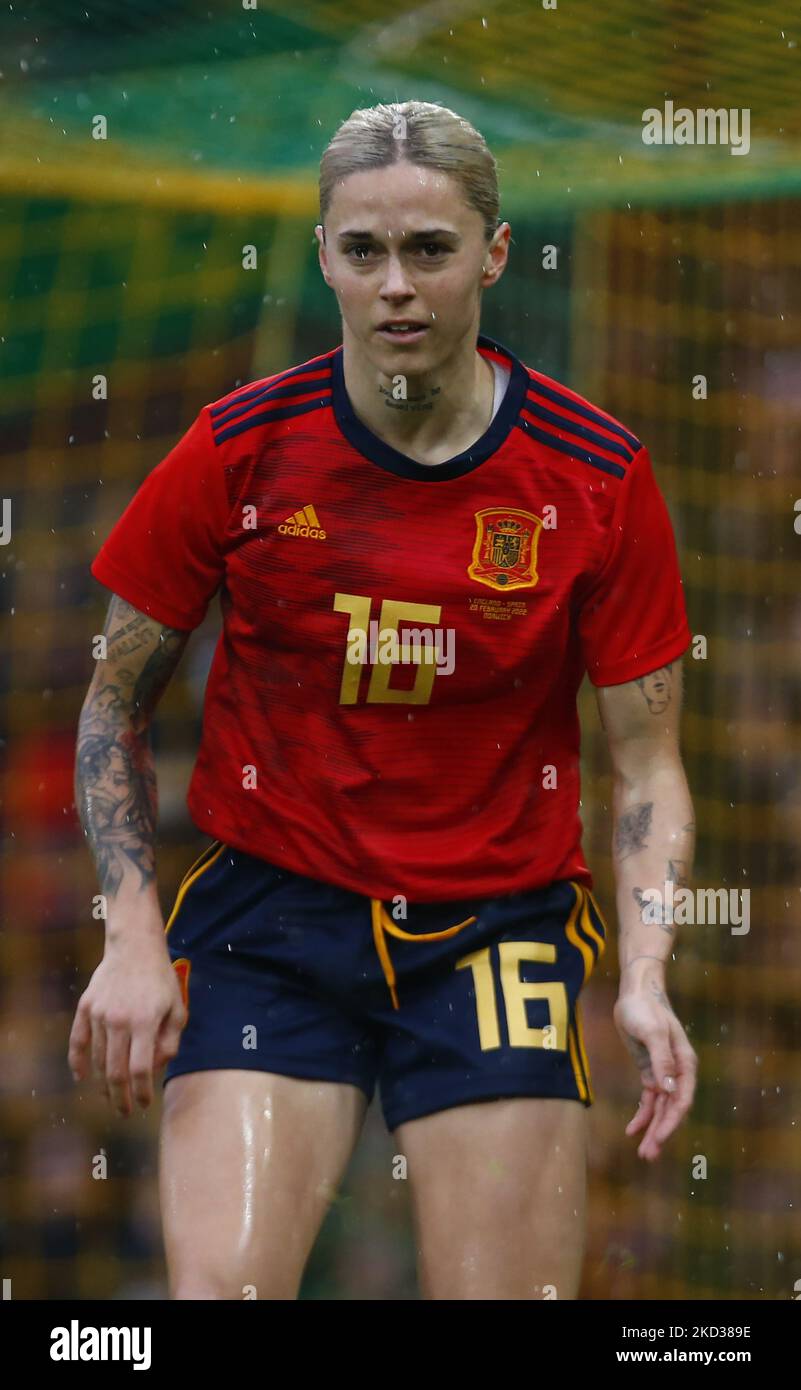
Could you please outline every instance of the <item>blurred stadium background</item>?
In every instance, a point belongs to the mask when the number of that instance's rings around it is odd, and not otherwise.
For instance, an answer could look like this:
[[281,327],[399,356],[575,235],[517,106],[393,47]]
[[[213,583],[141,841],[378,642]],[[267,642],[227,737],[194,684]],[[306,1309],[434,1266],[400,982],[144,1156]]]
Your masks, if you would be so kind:
[[[637,1078],[611,1023],[617,973],[613,949],[583,998],[596,1102],[591,1114],[590,1216],[582,1298],[789,1299],[801,1274],[799,1003],[801,997],[799,739],[801,716],[801,606],[793,502],[801,493],[801,122],[798,5],[744,0],[561,0],[556,8],[489,0],[379,6],[366,0],[257,1],[48,2],[3,8],[0,18],[0,197],[2,495],[11,499],[12,536],[3,556],[1,703],[3,824],[0,1055],[0,1272],[17,1298],[162,1298],[165,1293],[156,1186],[157,1115],[118,1121],[91,1089],[74,1090],[65,1053],[76,1000],[102,953],[102,927],[89,916],[96,881],[72,801],[76,720],[92,671],[90,637],[101,630],[108,595],[89,575],[90,560],[138,485],[207,403],[236,386],[327,350],[341,341],[336,303],[320,277],[314,247],[317,161],[336,125],[356,107],[415,97],[448,104],[480,128],[500,162],[502,203],[515,238],[508,273],[485,300],[482,330],[623,419],[648,445],[677,530],[692,630],[708,638],[707,659],[687,659],[684,753],[699,826],[694,885],[751,889],[751,933],[737,936],[722,926],[684,928],[668,987],[702,1062],[695,1110],[654,1167],[643,1164],[622,1132],[638,1101]],[[374,1105],[357,1155],[306,1272],[304,1299],[416,1299],[408,1193],[391,1175],[393,1144]],[[166,914],[182,875],[203,845],[183,806],[219,617],[213,604],[160,708],[154,733],[160,792],[159,885]],[[669,98],[679,106],[750,109],[751,152],[737,158],[725,147],[645,147],[641,113]],[[585,841],[600,901],[613,922],[609,766],[589,684],[583,689]],[[259,248],[259,270],[242,270],[243,244]],[[92,1180],[93,1154],[108,1155],[108,1180]],[[559,247],[558,269],[542,269],[543,245]],[[108,400],[93,400],[92,379],[108,376]],[[695,374],[707,375],[708,400],[692,398]],[[95,115],[107,116],[108,139],[91,138]],[[693,1179],[696,1154],[708,1157],[708,1178]]]

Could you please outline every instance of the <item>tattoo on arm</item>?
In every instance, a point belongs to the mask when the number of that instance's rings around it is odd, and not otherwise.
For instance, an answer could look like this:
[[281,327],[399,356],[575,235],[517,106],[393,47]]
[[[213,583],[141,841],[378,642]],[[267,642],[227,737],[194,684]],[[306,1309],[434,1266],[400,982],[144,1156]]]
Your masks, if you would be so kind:
[[647,704],[651,714],[656,715],[663,713],[670,703],[672,696],[672,667],[668,666],[657,670],[644,677],[636,678],[636,683]]
[[653,802],[638,804],[627,809],[619,818],[615,829],[614,844],[614,854],[620,860],[647,847],[646,837],[650,831],[653,807]]
[[[155,878],[155,835],[158,805],[155,766],[149,735],[150,719],[191,634],[161,626],[117,598],[111,604],[105,630],[108,653],[103,675],[98,679],[82,709],[78,730],[75,772],[75,797],[80,819],[94,856],[101,892],[115,896],[126,873],[138,873],[140,892],[151,886]],[[130,666],[120,664],[120,657],[130,658]]]
[[639,1040],[626,1031],[625,1036],[629,1050],[635,1063],[640,1071],[646,1071],[651,1065],[649,1050]]
[[[150,718],[178,663],[191,633],[158,625],[137,610],[124,606],[133,616],[119,628],[114,628],[114,618],[119,614],[115,606],[121,600],[116,600],[110,606],[104,633],[108,639],[108,661],[114,665],[119,685],[125,693],[125,702],[118,707],[132,713],[138,726]],[[117,665],[123,656],[135,657],[137,651],[140,655],[134,670]],[[158,643],[142,664],[142,652],[149,644],[152,648],[154,630],[158,631]]]
[[[137,734],[118,717],[106,715],[92,703],[80,720],[76,765],[76,804],[95,859],[101,892],[114,896],[120,888],[126,868],[133,867],[139,872],[141,890],[150,885],[155,877],[154,839],[157,813],[157,793],[153,757],[146,734]],[[104,699],[112,688],[105,686],[98,694]]]
[[686,861],[669,859],[666,874],[666,881],[670,881],[680,887],[687,887],[688,879],[687,865]]
[[[669,925],[664,903],[657,909],[656,901],[652,899],[646,900],[643,890],[636,886],[631,892],[640,909],[640,914],[643,925],[659,925],[661,929],[671,936],[675,934],[675,928]],[[644,916],[648,912],[648,917]]]
[[631,965],[637,961],[643,959],[653,959],[664,965],[664,960],[662,956],[649,953],[641,953],[628,960],[626,964],[621,966],[620,972],[621,976],[624,972]]
[[652,994],[662,1006],[672,1013],[673,1011],[667,996],[659,984],[652,979],[649,983],[649,990]]

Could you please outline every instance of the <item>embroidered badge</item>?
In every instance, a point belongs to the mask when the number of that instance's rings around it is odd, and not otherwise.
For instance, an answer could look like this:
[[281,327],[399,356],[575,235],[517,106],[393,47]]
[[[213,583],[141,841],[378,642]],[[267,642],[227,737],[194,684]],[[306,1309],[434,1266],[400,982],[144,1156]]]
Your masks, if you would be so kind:
[[539,577],[536,568],[538,536],[543,524],[542,520],[533,514],[520,509],[495,507],[484,509],[475,514],[477,530],[472,559],[467,571],[470,578],[497,590],[509,590],[536,585]]

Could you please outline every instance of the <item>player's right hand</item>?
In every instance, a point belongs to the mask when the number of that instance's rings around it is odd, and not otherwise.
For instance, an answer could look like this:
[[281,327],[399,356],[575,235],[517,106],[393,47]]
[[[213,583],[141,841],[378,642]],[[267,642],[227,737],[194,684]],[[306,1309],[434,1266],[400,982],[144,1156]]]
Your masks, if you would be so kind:
[[85,1081],[90,1072],[121,1116],[130,1115],[133,1100],[145,1110],[153,1099],[154,1075],[177,1052],[181,1033],[187,1018],[178,981],[164,939],[157,931],[133,929],[124,936],[106,941],[105,954],[78,1003],[69,1041],[68,1059],[75,1081]]

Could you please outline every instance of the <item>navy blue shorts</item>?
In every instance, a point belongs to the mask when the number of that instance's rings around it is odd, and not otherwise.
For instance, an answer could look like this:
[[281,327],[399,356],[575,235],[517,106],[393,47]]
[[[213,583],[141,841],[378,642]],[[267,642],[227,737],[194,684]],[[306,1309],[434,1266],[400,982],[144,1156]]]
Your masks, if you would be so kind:
[[593,1098],[577,995],[605,949],[606,925],[590,890],[573,880],[559,880],[544,888],[490,898],[427,903],[384,902],[290,871],[214,840],[184,877],[166,927],[168,950],[182,983],[188,1016],[177,1054],[167,1065],[164,1084],[176,1075],[210,1069],[243,1068],[356,1085],[371,1101],[378,1080],[386,1127],[467,1102],[512,1096],[563,1097],[591,1105]]

